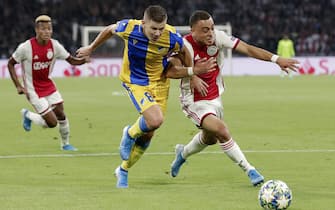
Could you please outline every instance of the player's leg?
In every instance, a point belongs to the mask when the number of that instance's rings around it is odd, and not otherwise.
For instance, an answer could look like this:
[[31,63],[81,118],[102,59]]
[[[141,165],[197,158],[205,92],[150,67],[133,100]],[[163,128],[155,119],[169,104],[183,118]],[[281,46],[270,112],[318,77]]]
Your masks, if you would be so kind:
[[159,105],[157,104],[152,104],[152,105],[142,112],[142,114],[132,126],[131,125],[128,131],[129,135],[129,136],[135,139],[141,136],[145,133],[156,130],[156,129],[160,127],[163,122],[163,113]]
[[221,148],[227,156],[243,170],[247,173],[253,185],[256,185],[262,182],[264,178],[247,160],[244,154],[237,143],[233,139],[231,136],[227,126],[222,120],[213,115],[208,115],[203,121],[202,127],[206,130],[210,132],[215,133],[218,139]]
[[128,160],[134,143],[142,136],[155,130],[160,126],[163,121],[162,112],[157,104],[155,104],[144,111],[143,113],[132,126],[128,126],[124,129],[123,134],[123,136],[120,145],[120,154],[122,159],[124,160]]
[[63,99],[61,95],[58,91],[57,91],[52,94],[46,97],[46,100],[47,98],[49,104],[51,105],[52,111],[49,116],[51,117],[45,121],[52,123],[51,122],[55,125],[59,124],[59,131],[61,139],[60,145],[62,150],[75,151],[77,151],[77,149],[71,145],[69,141],[70,133],[70,127],[69,122],[65,114],[64,110]]
[[132,147],[129,155],[129,159],[127,160],[123,160],[120,166],[116,169],[114,173],[117,179],[116,187],[119,188],[128,188],[128,172],[131,167],[140,159],[146,150],[149,146],[152,138],[154,134],[154,131],[150,131],[152,132],[145,133],[141,136],[136,139],[136,141]]
[[47,125],[48,128],[52,128],[56,127],[58,122],[57,123],[57,118],[55,114],[52,110],[52,109],[51,107],[49,112],[49,110],[44,114],[41,115],[43,119]]
[[127,170],[127,171],[140,159],[146,150],[149,146],[152,138],[154,134],[154,131],[152,131],[142,135],[142,136],[137,139],[131,151],[129,159],[127,160],[122,161],[121,167],[125,170]]
[[[201,131],[195,135],[187,145],[177,144],[175,148],[175,158],[172,163],[171,166],[171,175],[172,177],[176,177],[178,175],[180,168],[186,160],[188,157],[201,151],[206,148],[209,144],[204,143],[203,138],[204,140],[204,135],[203,131]],[[209,103],[200,101],[201,102],[196,102],[190,105],[186,105],[182,108],[187,117],[192,120],[192,121],[196,126],[200,128],[202,119],[208,115],[216,111],[211,108],[208,104]]]
[[120,155],[123,160],[128,160],[130,155],[131,150],[137,138],[138,138],[144,134],[159,128],[163,121],[163,112],[160,107],[155,100],[150,91],[151,91],[149,86],[147,87],[129,84],[122,84],[126,89],[131,100],[133,104],[137,110],[141,115],[136,121],[133,125],[124,127],[123,134],[120,145]]
[[[205,142],[204,143],[203,137],[206,136],[206,132],[201,131],[197,133],[187,145],[185,145],[183,150],[181,154],[181,156],[185,159],[192,155],[200,152],[204,149],[209,145],[213,143]],[[214,143],[216,143],[215,141]]]
[[[142,156],[146,150],[149,146],[155,130],[160,127],[163,121],[164,115],[166,108],[168,89],[169,86],[165,86],[163,91],[161,88],[144,87],[138,87],[131,85],[124,85],[127,90],[130,98],[140,114],[141,112],[142,114],[134,124],[128,129],[126,134],[123,135],[120,146],[120,150],[121,158],[123,159],[122,163],[115,172],[117,178],[117,182],[116,186],[119,188],[128,188],[128,171]],[[129,144],[124,142],[124,136],[129,136],[128,140],[129,139],[133,139],[131,146],[128,159],[123,158],[121,153],[126,144],[129,149]],[[152,89],[160,89],[159,93],[152,95]]]
[[246,159],[244,155],[238,145],[232,138],[229,131],[227,126],[224,122],[213,115],[208,115],[203,121],[202,125],[204,129],[208,131],[216,134],[218,138],[220,147],[225,153],[231,159],[237,164],[245,171],[250,170],[251,166]]
[[69,140],[70,130],[69,123],[64,112],[64,108],[63,103],[59,103],[54,105],[53,111],[57,118],[57,120],[59,123],[59,131],[61,138],[61,146],[69,144]]
[[128,84],[123,84],[127,91],[130,99],[137,110],[141,114],[134,124],[130,126],[126,126],[123,131],[123,135],[120,144],[120,154],[122,161],[121,165],[115,170],[115,174],[117,179],[116,188],[128,188],[128,171],[142,156],[145,151],[149,145],[153,134],[157,126],[153,125],[155,115],[160,116],[160,110],[158,106],[153,98],[148,91],[144,87]]
[[63,103],[59,103],[53,106],[54,107],[53,111],[57,118],[59,128],[59,132],[61,137],[61,144],[60,142],[61,148],[62,150],[71,151],[77,151],[78,149],[74,147],[74,146],[70,144],[70,126],[69,121],[64,112],[64,107]]
[[117,180],[116,187],[119,188],[128,188],[128,171],[124,170],[121,166],[119,166],[115,169],[114,174]]
[[47,126],[45,122],[41,116],[42,115],[40,115],[25,108],[24,108],[20,110],[22,117],[22,124],[25,131],[30,131],[31,129],[31,124],[33,123],[39,126],[46,127],[48,127]]
[[56,118],[52,111],[48,101],[45,97],[40,98],[36,97],[32,97],[29,101],[36,111],[36,112],[29,111],[28,109],[22,109],[21,112],[22,117],[23,121],[23,127],[26,131],[30,131],[31,129],[31,123],[33,123],[39,126],[47,128],[50,127],[55,127],[57,124]]
[[[59,92],[57,91],[53,93],[52,94],[45,97],[43,99],[44,106],[48,106],[47,110],[42,112],[39,112],[47,125],[49,128],[53,128],[57,126],[58,123],[56,113],[52,110],[55,108],[54,104],[58,104],[63,103],[63,100]],[[35,108],[36,110],[36,107]]]
[[163,81],[161,82],[157,82],[145,87],[141,87],[135,86],[136,87],[131,89],[134,90],[130,96],[135,98],[135,102],[133,102],[138,111],[138,112],[142,114],[142,118],[135,123],[129,130],[129,134],[132,136],[140,136],[151,131],[158,129],[162,124],[164,120],[164,116],[166,109],[169,87],[169,81]]
[[202,130],[195,135],[189,143],[185,145],[185,146],[181,144],[177,144],[175,148],[175,158],[172,163],[171,166],[171,176],[175,178],[178,174],[181,167],[189,156],[198,153],[204,149],[209,145],[203,142],[203,135],[204,137]]
[[163,122],[164,118],[164,114],[166,107],[166,102],[168,95],[169,84],[165,85],[162,81],[162,83],[154,83],[148,86],[141,86],[126,84],[123,85],[127,90],[129,96],[134,105],[139,113],[143,114],[129,129],[129,135],[134,138],[136,138],[148,132],[153,131],[159,128]]

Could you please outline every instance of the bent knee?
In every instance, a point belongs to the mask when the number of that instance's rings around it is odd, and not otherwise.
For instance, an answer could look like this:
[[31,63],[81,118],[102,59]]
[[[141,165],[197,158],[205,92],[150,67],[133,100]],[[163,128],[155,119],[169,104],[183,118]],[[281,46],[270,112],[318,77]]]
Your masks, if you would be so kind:
[[225,142],[229,140],[230,140],[231,136],[229,131],[227,127],[222,125],[218,126],[218,128],[216,132],[218,140],[220,141],[218,142]]
[[148,127],[151,129],[149,130],[154,130],[159,128],[163,123],[164,120],[163,117],[157,117],[153,119],[150,119],[149,123],[148,121]]
[[53,128],[57,126],[57,121],[53,122],[46,122],[46,123],[49,128]]

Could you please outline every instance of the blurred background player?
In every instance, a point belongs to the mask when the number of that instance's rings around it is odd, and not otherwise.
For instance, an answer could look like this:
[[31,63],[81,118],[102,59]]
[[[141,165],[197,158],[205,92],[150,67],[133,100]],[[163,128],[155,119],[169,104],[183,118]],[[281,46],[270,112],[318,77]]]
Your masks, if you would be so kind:
[[[294,45],[293,41],[291,40],[287,34],[284,34],[282,38],[282,39],[279,40],[277,48],[277,54],[282,57],[287,58],[291,58],[295,56],[295,52]],[[293,73],[290,71],[288,71],[287,75],[288,73],[289,78],[291,78],[293,77]],[[283,71],[280,72],[281,77],[283,77],[285,76],[285,72]]]
[[[223,120],[223,107],[221,99],[221,95],[224,89],[220,67],[223,61],[223,48],[231,48],[250,57],[266,61],[271,61],[279,65],[283,71],[288,71],[288,68],[295,71],[298,69],[295,65],[297,61],[280,57],[260,48],[248,44],[235,37],[229,36],[224,32],[215,30],[214,26],[214,22],[211,16],[208,12],[199,10],[194,12],[190,18],[191,33],[184,37],[184,43],[190,52],[195,66],[198,60],[205,58],[209,59],[213,58],[217,60],[216,70],[190,77],[181,79],[181,103],[183,111],[186,115],[200,130],[187,145],[177,144],[175,149],[176,155],[175,159],[171,165],[171,176],[176,178],[182,165],[188,157],[205,149],[208,145],[212,145],[218,142],[223,152],[241,168],[247,174],[250,179],[251,183],[255,186],[264,181],[264,177],[249,163],[238,145],[233,139],[226,124]],[[175,64],[167,70],[166,77],[173,77],[176,71],[173,66],[178,65],[178,60],[172,58],[171,62]],[[192,87],[197,87],[193,91]]]
[[[89,46],[83,47],[77,50],[77,56],[89,56],[100,45],[114,35],[121,37],[125,43],[123,62],[120,78],[123,86],[126,89],[131,101],[140,115],[136,122],[130,126],[124,127],[120,145],[120,155],[123,161],[120,166],[116,168],[115,173],[117,179],[116,188],[128,188],[128,171],[140,158],[149,146],[155,130],[159,128],[163,122],[166,109],[169,89],[169,80],[162,74],[168,63],[168,55],[173,52],[180,52],[185,58],[185,63],[191,65],[192,59],[183,44],[182,37],[176,33],[175,28],[167,24],[167,17],[166,10],[157,4],[147,7],[144,13],[143,20],[129,19],[122,20],[114,24],[107,26],[95,39]],[[205,72],[215,66],[214,59],[202,62],[199,68],[193,67],[181,67],[175,77],[178,78],[191,74]]]
[[[50,76],[56,59],[64,59],[72,65],[79,65],[88,61],[87,58],[76,58],[70,55],[58,41],[51,38],[53,31],[51,18],[46,15],[40,15],[35,20],[35,29],[36,37],[30,39],[20,44],[8,61],[8,67],[11,78],[17,90],[18,94],[25,94],[29,102],[33,107],[37,113],[22,108],[21,112],[23,120],[23,127],[25,131],[30,131],[32,122],[37,125],[47,128],[55,128],[59,123],[59,130],[61,138],[61,150],[76,151],[77,149],[69,143],[70,130],[69,123],[64,111],[63,100]],[[14,67],[16,63],[21,63],[23,71],[23,86],[18,78]]]

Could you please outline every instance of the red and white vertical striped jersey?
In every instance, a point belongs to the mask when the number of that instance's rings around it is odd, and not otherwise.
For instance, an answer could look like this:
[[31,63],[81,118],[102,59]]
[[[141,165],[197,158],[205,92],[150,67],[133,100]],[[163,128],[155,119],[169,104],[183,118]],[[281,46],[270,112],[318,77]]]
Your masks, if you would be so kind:
[[46,45],[39,45],[35,37],[20,44],[13,54],[12,56],[16,62],[21,63],[23,71],[23,78],[25,87],[27,91],[29,97],[44,97],[49,95],[53,93],[57,90],[55,85],[51,78],[51,75],[53,68],[56,59],[61,59],[65,60],[70,56],[69,52],[56,40],[50,39]]
[[182,103],[185,105],[190,104],[196,101],[205,100],[212,100],[216,98],[222,94],[224,90],[221,72],[220,69],[222,68],[224,55],[222,49],[227,48],[235,49],[239,42],[239,39],[232,36],[228,36],[225,32],[217,30],[214,31],[215,37],[215,44],[208,46],[200,45],[193,39],[192,34],[184,35],[184,43],[190,52],[193,59],[194,65],[199,59],[204,58],[208,59],[212,57],[216,58],[217,64],[218,64],[215,71],[204,73],[196,76],[198,76],[209,85],[208,90],[207,96],[203,96],[196,90],[192,93],[190,86],[190,79],[189,77],[181,79],[181,84],[180,86],[181,90],[181,94],[180,98]]

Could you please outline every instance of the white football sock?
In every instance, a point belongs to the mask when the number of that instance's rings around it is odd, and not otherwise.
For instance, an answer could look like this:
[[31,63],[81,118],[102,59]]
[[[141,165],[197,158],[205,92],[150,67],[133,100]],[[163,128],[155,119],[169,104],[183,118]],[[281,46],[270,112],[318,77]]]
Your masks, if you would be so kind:
[[254,169],[254,167],[250,165],[250,164],[247,160],[237,143],[231,138],[230,140],[224,143],[220,143],[219,145],[226,155],[238,165],[239,165],[242,170],[246,172],[247,172],[251,169]]
[[186,159],[190,156],[196,153],[198,153],[208,146],[209,145],[204,144],[201,139],[203,133],[199,132],[193,138],[185,147],[184,145],[184,149],[182,153],[182,157],[185,159]]
[[40,114],[35,113],[30,111],[28,111],[26,115],[27,118],[29,119],[35,124],[43,127],[46,128],[48,127],[45,121]]
[[69,144],[70,129],[68,119],[67,121],[67,117],[65,120],[58,120],[59,126],[59,130],[61,137],[62,142],[61,140],[62,147],[63,146]]

